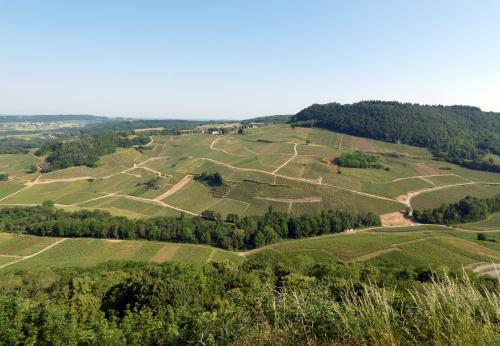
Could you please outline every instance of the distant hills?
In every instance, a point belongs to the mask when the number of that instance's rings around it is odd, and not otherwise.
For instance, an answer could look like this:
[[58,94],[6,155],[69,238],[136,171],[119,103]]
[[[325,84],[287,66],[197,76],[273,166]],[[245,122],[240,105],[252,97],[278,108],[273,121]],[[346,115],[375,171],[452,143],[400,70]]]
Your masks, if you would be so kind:
[[0,115],[0,122],[46,122],[69,121],[101,121],[108,120],[108,118],[104,117],[89,115]]
[[489,153],[500,155],[500,113],[484,112],[479,108],[468,106],[435,106],[406,103],[379,101],[364,101],[359,103],[347,104],[332,103],[326,104],[315,104],[299,112],[291,119],[292,123],[301,126],[314,126],[354,135],[395,143],[401,143],[429,148],[437,158],[469,167],[484,170],[500,172],[500,166],[484,159],[485,155]]

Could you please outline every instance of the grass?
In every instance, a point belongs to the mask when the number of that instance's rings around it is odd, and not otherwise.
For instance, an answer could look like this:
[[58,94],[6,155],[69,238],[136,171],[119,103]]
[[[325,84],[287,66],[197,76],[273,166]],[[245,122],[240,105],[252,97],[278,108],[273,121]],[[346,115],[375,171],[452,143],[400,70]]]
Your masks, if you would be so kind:
[[[128,260],[160,263],[167,261],[174,261],[199,265],[206,263],[211,255],[211,260],[225,260],[240,263],[243,259],[234,253],[204,245],[181,244],[151,241],[117,240],[78,238],[70,238],[38,255],[8,267],[8,270],[16,270],[40,267],[87,267],[113,260]],[[58,238],[39,237],[23,235],[14,235],[0,232],[0,254],[19,255],[30,255],[53,243]]]
[[498,292],[485,293],[483,289],[476,286],[466,277],[455,281],[446,276],[439,281],[434,281],[409,289],[407,299],[403,299],[394,290],[381,288],[374,284],[360,288],[350,287],[341,299],[313,290],[302,291],[283,290],[272,303],[273,309],[272,318],[263,321],[259,319],[256,329],[260,331],[259,336],[249,344],[304,344],[313,345],[327,343],[353,345],[487,345],[497,344],[500,337],[497,322],[500,297]]
[[[406,266],[429,266],[435,268],[445,266],[459,271],[465,265],[481,262],[488,262],[500,259],[500,246],[496,243],[476,241],[476,233],[456,230],[440,226],[419,226],[417,227],[391,228],[373,230],[355,233],[344,233],[313,238],[307,238],[296,240],[287,240],[261,249],[250,255],[254,256],[260,252],[277,252],[299,263],[310,260],[321,262],[326,262],[338,260],[348,262],[367,262],[375,265]],[[500,237],[500,233],[489,233],[493,237]]]
[[411,178],[393,182],[383,183],[363,183],[363,191],[368,193],[391,198],[394,198],[412,191],[428,188],[434,186],[421,179],[417,178]]
[[463,224],[463,226],[470,229],[485,230],[500,230],[500,213],[496,213],[489,216],[488,219],[479,221],[473,223]]
[[434,238],[404,245],[398,246],[398,250],[382,254],[368,261],[378,265],[384,265],[397,263],[402,266],[426,266],[433,265],[444,266],[459,270],[461,266],[479,262],[490,261],[498,258],[499,253],[470,241],[449,237]]
[[413,198],[411,202],[414,208],[418,209],[439,207],[443,203],[454,203],[467,196],[471,196],[481,198],[492,197],[500,193],[500,185],[466,185],[464,186],[456,186],[428,192],[419,195]]
[[[3,181],[1,182],[0,183],[0,199],[10,195],[15,192],[22,189],[23,187],[22,185],[8,181]],[[0,202],[0,203],[4,203],[2,202],[4,201]]]
[[25,256],[39,251],[53,243],[58,240],[56,238],[44,237],[29,236],[25,235],[19,235],[8,233],[0,233],[0,254],[4,255],[21,256]]
[[[249,258],[265,252],[276,252],[298,263],[339,261],[350,262],[367,262],[375,265],[410,266],[430,266],[434,268],[445,266],[454,270],[470,264],[500,260],[500,244],[475,240],[478,232],[462,231],[448,227],[431,225],[409,227],[372,229],[353,233],[344,233],[294,240],[284,240],[253,251],[246,255]],[[150,241],[93,239],[83,238],[71,238],[34,257],[12,265],[12,270],[33,268],[39,266],[51,266],[62,267],[79,266],[86,267],[112,260],[150,261],[159,263],[167,261],[178,261],[183,263],[202,264],[211,261],[225,260],[238,263],[245,260],[235,252],[227,251],[206,245],[186,244]],[[0,255],[23,256],[32,254],[55,242],[57,238],[41,237],[0,233]],[[489,237],[500,240],[500,231],[487,233]]]

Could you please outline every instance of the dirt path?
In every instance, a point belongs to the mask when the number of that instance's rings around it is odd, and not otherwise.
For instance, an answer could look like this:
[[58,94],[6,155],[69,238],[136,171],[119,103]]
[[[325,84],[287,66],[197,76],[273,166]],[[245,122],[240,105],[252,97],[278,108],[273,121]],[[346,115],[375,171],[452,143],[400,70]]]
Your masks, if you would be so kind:
[[195,216],[199,216],[199,214],[180,208],[171,205],[164,202],[151,199],[144,198],[135,196],[127,195],[116,194],[116,196],[123,197],[129,199],[143,202],[152,204],[156,204],[162,206],[182,212]]
[[274,174],[279,171],[279,170],[285,166],[291,161],[298,156],[297,147],[298,144],[296,143],[294,143],[294,155],[284,163],[273,171],[272,174]]
[[338,149],[340,152],[342,149],[342,143],[344,136],[344,134],[342,134],[340,138],[339,144],[339,148]]
[[[391,182],[396,182],[409,179],[413,179],[418,178],[422,179],[434,177],[454,176],[460,177],[461,178],[465,180],[469,180],[457,174],[430,174],[428,175],[421,175],[405,177],[397,178],[392,180]],[[436,185],[434,183],[428,182],[431,183],[432,185]],[[468,181],[471,182],[473,181]]]
[[474,267],[472,271],[476,273],[480,276],[486,276],[495,279],[495,278],[499,279],[500,277],[500,263],[496,263],[492,262],[491,263],[481,264],[477,266],[473,265],[468,267],[470,268]]
[[186,175],[185,177],[167,191],[159,196],[153,199],[155,201],[161,201],[164,199],[180,190],[186,186],[192,181],[193,177],[192,175]]
[[271,201],[277,202],[290,203],[317,203],[322,201],[322,197],[318,197],[312,196],[313,197],[308,197],[296,199],[286,199],[280,198],[260,197],[253,197],[256,199]]
[[19,262],[29,259],[38,255],[48,250],[66,240],[68,238],[63,238],[53,243],[39,251],[30,255],[24,256],[15,261],[4,264],[0,266],[0,270],[1,269]]
[[196,158],[199,160],[204,160],[219,164],[225,166],[234,170],[245,171],[257,172],[287,179],[306,183],[310,184],[323,186],[335,188],[341,190],[348,191],[356,194],[378,199],[383,200],[394,202],[398,202],[397,200],[367,193],[356,190],[351,189],[329,184],[323,183],[320,181],[315,179],[301,178],[291,177],[284,175],[266,171],[256,169],[236,167],[220,161],[209,158]]
[[492,182],[468,182],[466,183],[461,183],[448,185],[444,186],[440,186],[432,187],[420,190],[408,192],[407,194],[401,195],[396,197],[396,201],[405,204],[412,209],[411,199],[417,196],[428,192],[441,190],[454,187],[472,185],[478,184],[479,185],[500,185],[500,183]]
[[348,263],[364,261],[372,259],[384,254],[396,251],[403,251],[398,247],[405,245],[416,243],[424,241],[431,239],[443,237],[441,236],[430,236],[400,243],[398,243],[390,245],[390,247],[372,252],[368,253],[369,254],[362,255],[347,261]]
[[[216,148],[214,146],[217,141],[221,139],[222,138],[218,137],[211,142],[210,149],[217,151],[222,152],[229,155],[240,157],[246,157],[243,155],[241,155],[228,152],[227,151],[222,149]],[[248,150],[246,147],[244,148]]]

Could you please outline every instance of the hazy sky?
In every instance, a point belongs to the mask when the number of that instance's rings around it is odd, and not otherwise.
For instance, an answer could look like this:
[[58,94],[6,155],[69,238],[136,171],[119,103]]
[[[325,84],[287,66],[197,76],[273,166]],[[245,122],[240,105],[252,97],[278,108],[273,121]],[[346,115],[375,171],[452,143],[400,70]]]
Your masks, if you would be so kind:
[[366,1],[278,1],[274,0],[224,1],[138,1],[85,0],[43,1],[0,0],[0,114],[90,114],[120,116],[207,118],[239,118],[257,115],[294,113],[313,103],[339,102],[346,103],[370,99],[397,100],[409,102],[476,105],[486,110],[500,111],[500,0]]

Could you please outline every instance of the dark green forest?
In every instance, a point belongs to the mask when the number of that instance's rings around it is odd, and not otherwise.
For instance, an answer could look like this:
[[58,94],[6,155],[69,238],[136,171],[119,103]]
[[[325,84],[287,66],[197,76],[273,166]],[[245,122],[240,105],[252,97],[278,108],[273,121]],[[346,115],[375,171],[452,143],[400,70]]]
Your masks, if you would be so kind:
[[146,136],[129,136],[128,133],[106,133],[87,135],[66,141],[45,144],[34,153],[38,156],[48,155],[46,159],[48,166],[43,169],[42,173],[74,166],[82,166],[95,167],[100,157],[115,152],[116,148],[120,147],[124,148],[143,145],[149,142],[150,138]]
[[413,215],[416,221],[421,223],[446,224],[456,224],[473,222],[486,219],[491,213],[500,212],[500,194],[492,198],[477,198],[468,196],[455,203],[443,204],[440,207],[432,209],[414,210]]
[[359,151],[351,152],[342,153],[339,157],[335,159],[335,163],[342,167],[357,168],[367,168],[384,169],[384,166],[379,163],[377,157],[372,155],[366,154]]
[[379,216],[370,212],[363,213],[332,211],[296,216],[290,214],[270,211],[266,215],[241,217],[231,213],[225,221],[208,218],[194,217],[156,217],[135,220],[111,215],[107,211],[93,210],[70,212],[54,208],[52,202],[46,202],[42,205],[30,207],[8,207],[0,209],[0,229],[7,232],[22,233],[44,236],[109,238],[116,239],[141,239],[209,244],[226,249],[252,249],[286,238],[300,238],[339,232],[349,229],[380,225]]
[[358,103],[342,105],[338,103],[321,104],[315,104],[301,111],[292,118],[291,123],[300,126],[314,126],[353,135],[375,139],[393,143],[400,143],[429,148],[436,158],[462,165],[469,168],[489,171],[500,172],[500,166],[483,158],[488,153],[500,154],[500,113],[484,112],[477,107],[463,106],[433,106],[408,103],[377,101],[364,101]]

